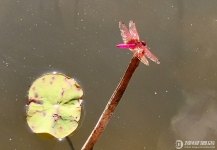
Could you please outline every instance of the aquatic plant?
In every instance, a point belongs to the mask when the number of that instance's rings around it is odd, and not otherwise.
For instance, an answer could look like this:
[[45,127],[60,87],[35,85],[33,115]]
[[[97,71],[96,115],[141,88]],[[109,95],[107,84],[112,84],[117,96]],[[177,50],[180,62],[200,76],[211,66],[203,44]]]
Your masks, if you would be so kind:
[[81,104],[82,100],[81,99],[83,92],[81,88],[75,80],[62,74],[56,74],[50,73],[52,74],[46,74],[40,77],[34,81],[29,90],[28,98],[27,111],[26,110],[27,118],[27,122],[32,131],[36,133],[47,133],[52,135],[57,138],[63,138],[67,136],[75,130],[78,126],[81,114]]

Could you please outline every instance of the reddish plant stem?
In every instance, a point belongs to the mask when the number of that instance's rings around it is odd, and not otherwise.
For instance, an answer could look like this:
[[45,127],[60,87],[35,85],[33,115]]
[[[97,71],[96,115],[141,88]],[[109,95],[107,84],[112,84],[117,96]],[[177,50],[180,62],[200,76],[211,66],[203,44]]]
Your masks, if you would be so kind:
[[138,66],[140,62],[138,58],[137,57],[133,57],[124,75],[119,84],[115,90],[113,94],[107,104],[99,120],[89,137],[84,145],[81,150],[91,150],[94,146],[103,131],[108,123],[113,113],[119,102],[125,91],[132,76]]

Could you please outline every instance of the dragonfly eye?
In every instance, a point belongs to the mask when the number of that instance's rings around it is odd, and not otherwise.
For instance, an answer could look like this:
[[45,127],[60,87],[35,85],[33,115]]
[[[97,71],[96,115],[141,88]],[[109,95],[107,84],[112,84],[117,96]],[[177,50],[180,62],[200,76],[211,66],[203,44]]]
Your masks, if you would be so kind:
[[141,42],[143,46],[146,46],[146,42],[144,41]]

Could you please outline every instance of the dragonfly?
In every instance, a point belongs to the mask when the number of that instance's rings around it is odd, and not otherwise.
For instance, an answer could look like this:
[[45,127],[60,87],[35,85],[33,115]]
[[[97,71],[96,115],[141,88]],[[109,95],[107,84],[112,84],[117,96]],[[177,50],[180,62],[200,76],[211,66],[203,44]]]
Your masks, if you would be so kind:
[[129,30],[123,22],[119,22],[119,26],[121,33],[121,34],[124,44],[121,44],[115,45],[119,48],[124,49],[128,49],[134,53],[134,57],[135,56],[143,63],[148,66],[149,64],[148,60],[146,59],[148,58],[154,62],[158,64],[160,64],[160,60],[153,54],[151,53],[147,47],[147,45],[145,41],[141,41],[139,40],[139,36],[134,22],[132,21],[130,21],[129,24]]

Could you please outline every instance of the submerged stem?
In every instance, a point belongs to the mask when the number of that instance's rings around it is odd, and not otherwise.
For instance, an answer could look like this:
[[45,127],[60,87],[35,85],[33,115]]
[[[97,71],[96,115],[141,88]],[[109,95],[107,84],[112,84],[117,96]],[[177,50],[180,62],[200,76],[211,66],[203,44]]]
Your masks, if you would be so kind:
[[107,104],[99,120],[86,142],[82,148],[82,150],[91,150],[94,146],[103,131],[108,123],[113,113],[119,102],[125,91],[132,76],[134,72],[138,66],[140,62],[140,61],[137,57],[133,57],[124,75],[114,92]]
[[71,141],[69,137],[67,135],[66,137],[67,141],[70,146],[71,150],[75,150]]

